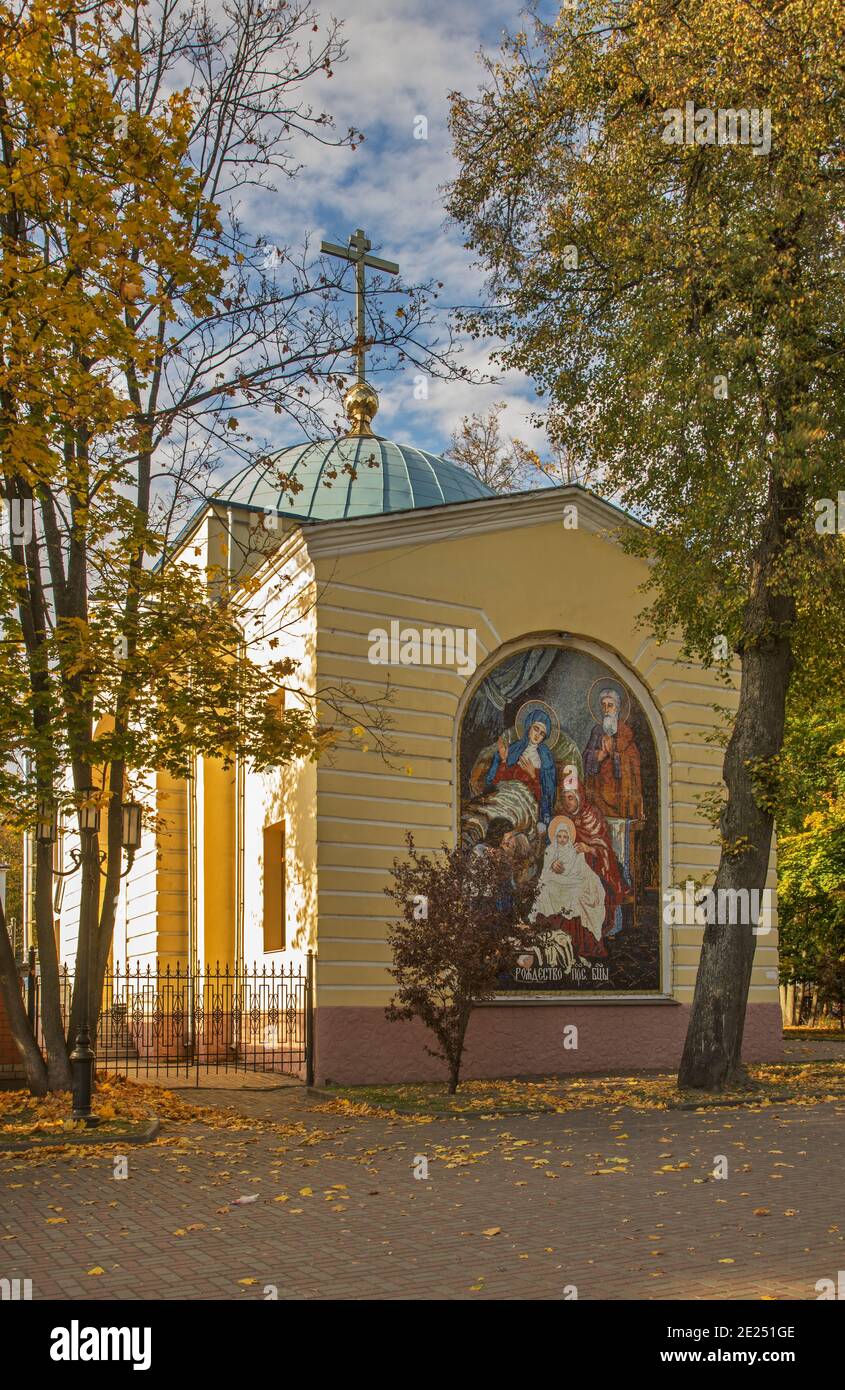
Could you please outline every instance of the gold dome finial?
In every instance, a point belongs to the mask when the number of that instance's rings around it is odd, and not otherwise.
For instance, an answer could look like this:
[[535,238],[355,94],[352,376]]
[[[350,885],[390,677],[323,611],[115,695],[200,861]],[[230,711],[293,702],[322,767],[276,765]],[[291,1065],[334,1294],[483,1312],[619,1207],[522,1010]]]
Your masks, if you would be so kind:
[[372,436],[371,423],[379,407],[379,398],[373,387],[365,381],[357,381],[346,393],[344,399],[344,407],[351,424],[349,436]]

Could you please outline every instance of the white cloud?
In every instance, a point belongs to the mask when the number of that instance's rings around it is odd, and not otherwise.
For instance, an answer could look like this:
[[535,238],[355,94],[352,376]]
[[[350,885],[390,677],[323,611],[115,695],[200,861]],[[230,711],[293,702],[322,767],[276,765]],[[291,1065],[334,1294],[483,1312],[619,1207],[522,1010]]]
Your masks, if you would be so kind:
[[[270,238],[298,245],[308,235],[314,245],[321,237],[343,241],[357,226],[363,226],[378,252],[399,262],[404,281],[411,284],[437,279],[445,283],[440,302],[446,306],[478,299],[483,282],[463,244],[461,229],[446,222],[442,188],[454,171],[447,121],[449,90],[475,91],[483,75],[476,56],[479,47],[496,48],[501,30],[519,22],[515,0],[476,0],[460,5],[448,0],[337,0],[329,8],[344,24],[348,60],[337,65],[330,81],[317,80],[309,93],[316,108],[332,110],[339,132],[351,126],[363,129],[367,138],[355,152],[302,141],[301,156],[305,165],[297,179],[273,194],[251,192],[243,207],[247,222]],[[378,425],[400,439],[436,450],[444,447],[462,415],[486,409],[495,399],[509,401],[505,428],[530,442],[540,443],[524,418],[538,404],[531,382],[514,373],[495,385],[475,387],[465,382],[432,383],[428,401],[413,400],[413,372],[398,365],[395,375],[379,375],[375,381],[383,402]],[[461,360],[487,369],[490,360],[484,347],[469,343]],[[427,139],[414,139],[414,119],[423,115],[428,123]]]

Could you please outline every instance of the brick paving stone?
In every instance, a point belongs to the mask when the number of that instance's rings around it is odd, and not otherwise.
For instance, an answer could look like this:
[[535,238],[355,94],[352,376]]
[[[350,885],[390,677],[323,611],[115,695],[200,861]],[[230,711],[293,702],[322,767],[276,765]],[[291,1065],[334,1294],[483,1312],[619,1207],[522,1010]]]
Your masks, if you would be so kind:
[[[232,1107],[255,1128],[210,1130],[197,1124],[165,1124],[158,1143],[132,1150],[129,1180],[114,1180],[111,1158],[98,1154],[35,1161],[0,1154],[0,1276],[32,1278],[34,1298],[258,1300],[275,1284],[279,1299],[562,1299],[573,1284],[580,1299],[815,1299],[817,1281],[845,1268],[845,1172],[842,1135],[845,1107],[837,1103],[695,1112],[575,1111],[552,1115],[442,1118],[429,1123],[326,1112],[300,1088],[220,1089],[201,1103]],[[309,1137],[258,1127],[261,1122],[305,1125]],[[415,1155],[429,1158],[429,1179],[413,1179]],[[712,1178],[717,1154],[728,1159],[728,1179]],[[255,1203],[232,1205],[242,1195],[258,1195]]]

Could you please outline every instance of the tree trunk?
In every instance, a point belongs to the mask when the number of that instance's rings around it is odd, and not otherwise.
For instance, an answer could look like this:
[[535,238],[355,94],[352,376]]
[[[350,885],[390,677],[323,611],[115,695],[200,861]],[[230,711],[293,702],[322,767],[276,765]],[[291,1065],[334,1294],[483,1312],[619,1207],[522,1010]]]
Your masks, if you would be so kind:
[[64,1024],[61,1010],[60,977],[53,919],[53,905],[52,844],[37,843],[35,877],[35,919],[40,968],[40,1001],[41,1027],[47,1052],[48,1090],[71,1090],[71,1073]]
[[8,935],[3,907],[0,902],[0,992],[12,1035],[21,1057],[29,1091],[35,1095],[44,1095],[47,1090],[47,1069],[29,1023],[20,988],[17,967],[10,939]]
[[[784,501],[774,478],[770,487],[770,518],[755,559],[741,645],[742,673],[736,721],[726,750],[723,772],[728,797],[721,816],[722,851],[714,886],[717,904],[720,890],[764,891],[769,865],[774,824],[770,796],[757,796],[753,771],[776,757],[782,747],[787,693],[793,662],[790,637],[794,614],[794,601],[774,591],[776,564],[782,548]],[[719,911],[705,929],[691,1016],[678,1078],[680,1087],[720,1090],[742,1078],[742,1041],[756,940],[752,922],[717,920],[726,915]]]
[[456,1093],[458,1088],[466,1033],[468,1027],[471,1008],[460,1018],[457,1035],[452,1048],[447,1054],[449,1068],[448,1094],[452,1095]]

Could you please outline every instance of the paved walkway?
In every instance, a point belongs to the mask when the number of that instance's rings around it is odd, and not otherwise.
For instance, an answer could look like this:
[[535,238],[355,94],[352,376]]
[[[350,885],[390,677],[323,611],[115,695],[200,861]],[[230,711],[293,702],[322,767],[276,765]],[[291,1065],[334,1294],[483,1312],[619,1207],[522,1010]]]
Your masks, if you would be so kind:
[[208,1091],[226,1092],[230,1099],[231,1094],[254,1091],[270,1091],[293,1088],[299,1090],[302,1086],[301,1079],[288,1073],[270,1071],[264,1072],[245,1071],[241,1072],[201,1070],[198,1077],[194,1071],[163,1072],[158,1075],[131,1077],[127,1079],[155,1084],[180,1093],[186,1101],[204,1105],[209,1102]]
[[[579,1299],[815,1299],[817,1281],[845,1269],[845,1109],[841,1104],[693,1112],[585,1111],[554,1115],[414,1121],[342,1116],[322,1109],[300,1089],[202,1093],[200,1103],[233,1107],[234,1129],[167,1123],[157,1145],[128,1149],[129,1178],[114,1178],[114,1157],[99,1149],[71,1158],[0,1156],[0,1277],[31,1278],[35,1298],[138,1299],[562,1299],[574,1285]],[[727,1160],[728,1177],[712,1178],[719,1154]]]

